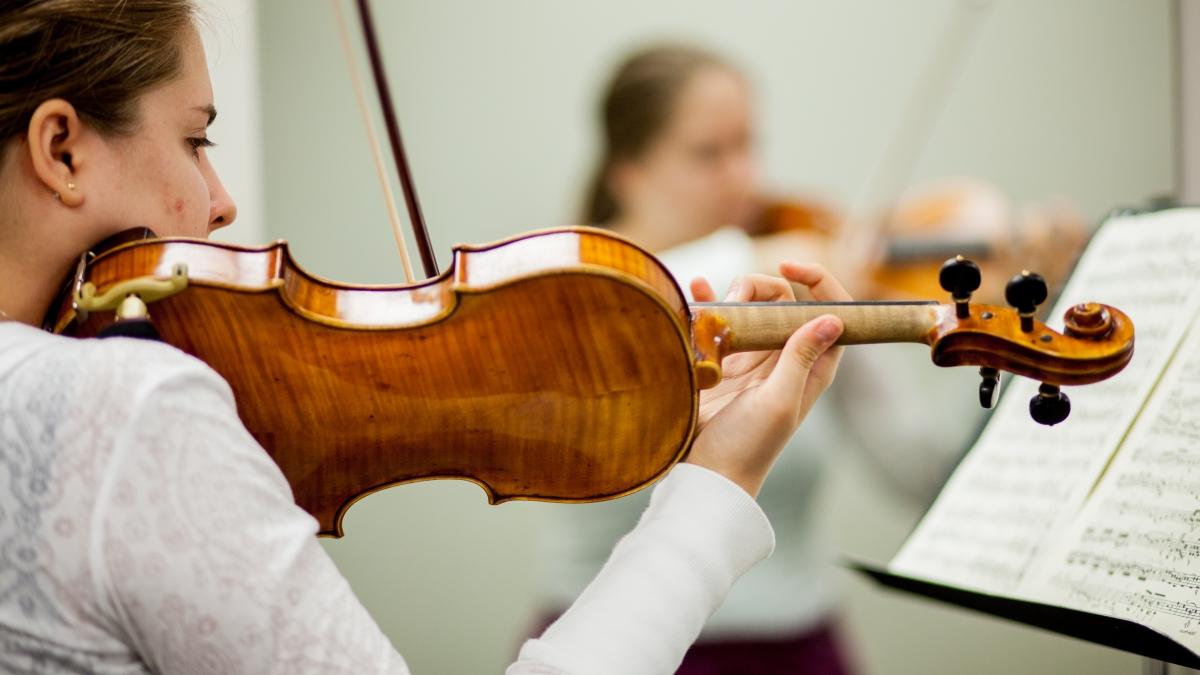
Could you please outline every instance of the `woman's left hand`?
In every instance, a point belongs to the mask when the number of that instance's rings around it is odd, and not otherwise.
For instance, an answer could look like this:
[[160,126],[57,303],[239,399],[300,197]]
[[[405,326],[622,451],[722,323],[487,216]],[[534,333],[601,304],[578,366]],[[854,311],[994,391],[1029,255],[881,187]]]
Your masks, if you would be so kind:
[[[844,329],[839,318],[825,314],[799,328],[781,350],[737,354],[724,358],[722,383],[701,393],[698,435],[686,461],[716,470],[756,496],[778,455],[815,402],[833,380],[843,348],[831,347]],[[783,263],[779,266],[783,279],[762,275],[742,276],[730,287],[727,302],[788,301],[795,300],[789,281],[805,286],[817,301],[846,301],[852,299],[839,282],[818,264]],[[715,299],[709,283],[698,278],[691,285],[694,300],[704,302]]]

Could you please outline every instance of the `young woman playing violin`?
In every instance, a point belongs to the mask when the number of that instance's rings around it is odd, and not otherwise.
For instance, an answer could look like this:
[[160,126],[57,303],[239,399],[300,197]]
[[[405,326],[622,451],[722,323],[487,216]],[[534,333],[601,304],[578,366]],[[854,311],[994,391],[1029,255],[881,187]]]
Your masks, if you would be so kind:
[[[714,616],[679,671],[683,675],[794,673],[835,675],[852,671],[837,638],[831,554],[814,511],[820,480],[834,451],[861,446],[884,470],[885,478],[917,501],[930,499],[980,422],[980,410],[972,397],[960,395],[973,385],[953,378],[930,379],[924,363],[912,360],[913,353],[889,348],[854,351],[843,364],[835,399],[823,401],[803,429],[790,443],[759,501],[777,526],[778,542],[774,556],[747,575]],[[690,46],[669,45],[649,48],[629,56],[615,71],[601,102],[602,150],[585,199],[581,222],[608,227],[646,246],[681,279],[702,271],[718,290],[744,272],[765,269],[769,261],[794,257],[825,261],[829,248],[826,236],[816,231],[786,232],[754,238],[745,231],[760,207],[751,91],[742,73],[714,54]],[[554,617],[602,565],[608,548],[628,529],[643,504],[636,498],[554,512],[556,524],[550,544],[551,584],[546,590],[547,616]],[[951,396],[933,395],[943,386],[963,387]]]
[[[77,340],[35,329],[80,253],[129,226],[152,226],[159,235],[206,236],[236,220],[236,208],[208,160],[207,128],[217,113],[192,6],[188,0],[10,0],[0,5],[0,296],[0,474],[7,486],[0,499],[0,671],[55,673],[407,673],[405,665],[315,540],[316,521],[295,505],[283,474],[242,426],[228,384],[206,365],[165,344],[125,339]],[[573,606],[538,639],[528,641],[509,673],[670,673],[735,580],[772,550],[774,532],[754,499],[783,446],[835,374],[841,350],[830,347],[843,329],[837,318],[821,316],[796,331],[782,350],[727,358],[725,382],[704,394],[701,431],[688,457],[657,486],[649,508]],[[783,264],[783,276],[825,300],[847,299],[839,283],[815,265]],[[790,286],[781,279],[752,275],[735,282],[729,298],[743,302],[791,298]],[[712,299],[711,287],[699,279],[691,286],[695,297]]]

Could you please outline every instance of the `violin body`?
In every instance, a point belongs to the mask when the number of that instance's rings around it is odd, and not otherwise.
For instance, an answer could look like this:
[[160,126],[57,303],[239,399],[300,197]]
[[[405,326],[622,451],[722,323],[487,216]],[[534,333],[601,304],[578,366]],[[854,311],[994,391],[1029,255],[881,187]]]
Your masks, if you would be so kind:
[[[242,421],[283,470],[299,504],[319,520],[321,534],[341,536],[341,515],[357,498],[396,483],[437,478],[459,478],[478,482],[493,503],[514,499],[592,501],[620,496],[647,485],[680,459],[688,448],[696,421],[698,400],[685,299],[673,280],[655,259],[626,241],[596,233],[562,231],[530,234],[488,247],[457,247],[451,267],[440,276],[414,286],[348,286],[319,279],[296,267],[283,241],[256,250],[200,240],[148,240],[102,253],[89,265],[88,280],[101,288],[123,278],[170,275],[173,264],[187,263],[188,290],[151,304],[153,323],[166,342],[206,362],[231,384]],[[114,316],[95,312],[70,331],[81,336],[97,334]]]

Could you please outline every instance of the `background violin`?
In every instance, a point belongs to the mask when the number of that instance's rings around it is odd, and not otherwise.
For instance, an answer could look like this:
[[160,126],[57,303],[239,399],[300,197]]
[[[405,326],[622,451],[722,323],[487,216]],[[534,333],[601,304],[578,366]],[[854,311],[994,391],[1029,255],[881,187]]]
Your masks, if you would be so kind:
[[931,182],[907,191],[889,208],[883,209],[869,222],[849,218],[834,206],[812,197],[764,198],[761,207],[744,229],[756,236],[804,235],[821,259],[839,276],[855,282],[855,296],[867,300],[906,300],[934,297],[939,293],[937,271],[946,259],[960,254],[983,263],[984,277],[979,297],[988,303],[1002,302],[1005,281],[1025,267],[1039,270],[1055,296],[1087,239],[1088,228],[1082,215],[1066,201],[1052,201],[1016,209],[997,187],[979,179],[955,178]]

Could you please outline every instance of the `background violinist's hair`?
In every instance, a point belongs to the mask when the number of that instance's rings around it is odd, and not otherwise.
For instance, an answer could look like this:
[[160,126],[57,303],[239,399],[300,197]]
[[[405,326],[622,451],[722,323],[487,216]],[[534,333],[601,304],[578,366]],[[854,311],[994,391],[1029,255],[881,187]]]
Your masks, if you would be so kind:
[[196,13],[193,0],[1,0],[0,5],[0,161],[10,140],[25,135],[33,111],[44,101],[58,97],[68,101],[76,108],[82,119],[102,133],[113,135],[133,132],[138,123],[136,102],[140,95],[174,77],[181,68],[179,33],[192,22]]
[[610,174],[614,165],[622,160],[638,158],[662,131],[670,117],[676,98],[692,76],[703,68],[716,67],[737,73],[737,69],[716,54],[697,47],[679,44],[664,44],[640,50],[627,57],[617,69],[606,87],[600,106],[601,138],[600,158],[589,181],[581,214],[581,224],[606,225],[619,216],[619,207],[609,185]]

